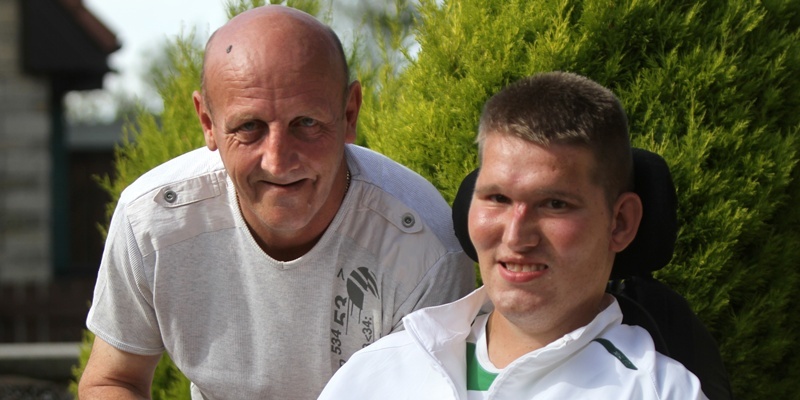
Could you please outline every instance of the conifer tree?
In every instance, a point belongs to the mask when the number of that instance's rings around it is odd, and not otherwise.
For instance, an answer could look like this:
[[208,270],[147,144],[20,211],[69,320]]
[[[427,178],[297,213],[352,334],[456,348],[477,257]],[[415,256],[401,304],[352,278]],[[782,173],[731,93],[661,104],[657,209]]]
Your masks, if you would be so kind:
[[384,74],[378,92],[366,94],[362,131],[371,147],[425,175],[451,200],[461,179],[476,166],[475,134],[481,106],[489,96],[515,80],[538,72],[560,70],[582,74],[612,89],[619,96],[629,115],[633,144],[662,154],[672,169],[679,197],[680,232],[675,257],[657,276],[686,297],[719,342],[737,399],[772,399],[798,392],[798,383],[792,376],[800,360],[800,318],[795,317],[800,279],[800,213],[795,205],[800,191],[798,156],[800,128],[800,1],[707,0],[703,2],[672,0],[520,0],[498,1],[468,0],[421,0],[415,34],[420,50],[408,59],[409,66],[397,75]]

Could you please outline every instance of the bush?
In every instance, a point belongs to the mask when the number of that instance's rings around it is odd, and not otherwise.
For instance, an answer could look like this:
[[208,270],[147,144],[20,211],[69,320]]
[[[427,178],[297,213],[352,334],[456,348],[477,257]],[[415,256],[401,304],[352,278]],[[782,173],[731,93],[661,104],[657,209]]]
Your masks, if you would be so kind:
[[800,169],[797,165],[800,129],[800,2],[790,0],[628,1],[547,1],[527,0],[487,2],[482,0],[444,1],[422,0],[416,34],[420,52],[408,59],[409,67],[396,76],[387,74],[379,93],[371,93],[362,113],[369,146],[424,174],[451,200],[462,177],[476,166],[476,147],[473,143],[482,103],[492,94],[517,79],[540,71],[563,70],[582,74],[614,90],[628,111],[634,145],[662,154],[671,166],[679,196],[681,229],[674,259],[657,277],[685,295],[720,344],[737,399],[778,398],[800,389],[791,372],[798,364],[800,321],[794,317],[800,273],[797,268],[800,257],[800,214],[794,204],[800,197]]

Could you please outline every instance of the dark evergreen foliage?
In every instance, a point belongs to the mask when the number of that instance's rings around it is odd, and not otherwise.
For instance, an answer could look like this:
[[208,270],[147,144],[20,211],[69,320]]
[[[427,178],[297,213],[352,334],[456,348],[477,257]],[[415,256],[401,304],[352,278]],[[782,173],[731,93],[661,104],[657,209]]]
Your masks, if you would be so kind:
[[487,2],[482,0],[422,1],[416,35],[420,48],[404,71],[386,80],[365,109],[363,130],[371,147],[424,174],[451,200],[462,177],[476,165],[475,131],[482,104],[493,92],[526,75],[559,69],[585,75],[615,91],[628,111],[634,145],[662,154],[670,164],[678,190],[680,231],[675,257],[657,276],[685,296],[719,342],[738,399],[782,398],[798,389],[791,375],[798,363],[799,318],[795,315],[800,277],[800,214],[795,206],[800,190],[798,159],[800,124],[800,2],[791,0],[751,1],[739,0],[677,1],[642,0],[618,1],[601,0],[569,1],[527,0]]

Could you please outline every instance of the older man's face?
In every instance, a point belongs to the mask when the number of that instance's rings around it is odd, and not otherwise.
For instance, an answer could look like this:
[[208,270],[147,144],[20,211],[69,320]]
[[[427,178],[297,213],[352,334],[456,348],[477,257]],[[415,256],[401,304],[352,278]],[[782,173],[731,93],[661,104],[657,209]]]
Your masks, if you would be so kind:
[[[288,26],[281,29],[276,26],[270,35],[243,39],[242,33],[228,44],[225,37],[217,38],[216,51],[206,70],[206,100],[209,104],[211,128],[206,134],[207,145],[213,150],[218,149],[227,170],[236,188],[241,210],[251,230],[272,257],[293,259],[309,249],[303,244],[320,236],[337,211],[344,195],[346,180],[344,144],[355,139],[355,121],[359,107],[353,92],[361,89],[356,85],[352,86],[347,97],[343,74],[335,58],[314,34]],[[298,248],[301,253],[277,255],[269,250],[281,247]]]

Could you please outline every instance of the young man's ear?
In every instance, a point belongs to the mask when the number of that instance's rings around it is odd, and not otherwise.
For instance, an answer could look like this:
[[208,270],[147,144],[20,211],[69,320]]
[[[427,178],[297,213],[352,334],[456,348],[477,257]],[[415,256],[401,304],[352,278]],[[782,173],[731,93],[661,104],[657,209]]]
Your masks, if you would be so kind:
[[637,194],[632,192],[625,192],[619,196],[613,209],[614,215],[611,238],[610,249],[616,253],[622,252],[632,241],[635,237],[642,218],[643,208],[641,200]]
[[213,134],[213,123],[210,110],[207,108],[203,98],[199,91],[193,91],[193,100],[196,112],[202,128],[205,141],[208,148],[212,151],[218,150]]

